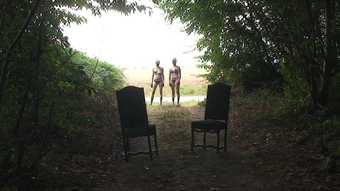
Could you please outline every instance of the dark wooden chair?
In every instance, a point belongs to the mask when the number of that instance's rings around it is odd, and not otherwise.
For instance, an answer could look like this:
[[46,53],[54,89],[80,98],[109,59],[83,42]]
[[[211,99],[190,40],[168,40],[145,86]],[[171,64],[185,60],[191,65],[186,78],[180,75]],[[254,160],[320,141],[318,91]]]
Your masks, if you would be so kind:
[[[227,137],[228,117],[229,109],[230,91],[231,87],[223,83],[217,83],[208,86],[204,120],[192,121],[191,126],[191,137],[192,135],[191,144],[191,150],[193,151],[194,147],[202,147],[205,149],[208,147],[215,148],[218,153],[222,149],[227,150]],[[206,145],[206,133],[216,133],[217,141],[216,145]],[[195,145],[195,133],[203,133],[203,145]],[[224,130],[224,146],[220,148],[220,132]]]
[[[151,136],[155,137],[154,138],[154,144],[156,153],[158,156],[158,147],[157,142],[156,129],[155,125],[149,124],[146,106],[144,93],[144,89],[132,86],[128,86],[116,92],[118,104],[118,110],[119,110],[122,133],[123,141],[123,145],[125,156],[125,160],[128,161],[130,155],[149,154],[150,158],[153,159],[153,153],[151,141]],[[130,152],[130,144],[129,139],[138,137],[147,137],[147,142],[149,150],[148,152],[136,152],[134,153]]]

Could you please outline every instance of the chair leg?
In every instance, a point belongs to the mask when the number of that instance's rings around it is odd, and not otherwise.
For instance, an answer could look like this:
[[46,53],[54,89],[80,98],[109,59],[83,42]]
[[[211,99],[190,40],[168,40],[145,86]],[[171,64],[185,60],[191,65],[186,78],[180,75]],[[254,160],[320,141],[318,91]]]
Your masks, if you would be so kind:
[[157,140],[157,136],[155,132],[154,137],[154,141],[156,152],[157,157],[159,154],[158,145]]
[[128,153],[129,145],[128,147],[129,143],[128,138],[126,138],[123,140],[123,144],[125,156],[124,157],[126,162],[128,162]]
[[127,140],[127,152],[131,151],[130,150],[130,143],[128,138]]
[[195,140],[194,135],[195,137],[194,132],[194,128],[191,128],[191,150],[192,152],[195,145]]
[[153,153],[152,153],[151,140],[149,134],[147,139],[148,139],[149,153],[151,161],[153,158]]
[[207,134],[205,129],[204,128],[203,142],[203,147],[205,151],[206,149],[206,134]]
[[227,152],[227,128],[225,128],[224,131],[224,151]]
[[218,129],[216,134],[217,136],[217,144],[216,151],[219,152],[220,146],[220,132]]

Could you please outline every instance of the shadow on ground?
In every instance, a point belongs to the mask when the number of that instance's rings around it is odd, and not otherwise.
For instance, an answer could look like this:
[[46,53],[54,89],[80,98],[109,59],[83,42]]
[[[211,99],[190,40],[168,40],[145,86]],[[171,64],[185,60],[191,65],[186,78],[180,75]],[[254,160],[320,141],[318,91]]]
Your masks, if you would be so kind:
[[[326,187],[316,186],[320,184],[311,177],[299,177],[297,170],[304,170],[309,163],[300,168],[296,168],[295,162],[300,162],[294,158],[292,163],[290,155],[297,157],[298,150],[294,151],[293,146],[289,146],[283,139],[280,143],[273,142],[267,149],[268,141],[279,140],[272,137],[278,129],[274,124],[268,124],[268,121],[253,121],[251,116],[244,117],[234,108],[230,115],[230,126],[228,132],[228,152],[217,153],[213,150],[205,151],[197,148],[194,152],[190,152],[190,121],[203,118],[203,108],[197,106],[193,107],[178,107],[170,106],[152,107],[148,109],[149,118],[150,122],[156,124],[160,151],[160,155],[151,161],[148,156],[140,156],[134,157],[127,163],[120,157],[116,158],[111,152],[103,152],[83,154],[62,154],[62,157],[58,156],[56,162],[49,164],[58,179],[53,182],[50,190],[63,190],[130,191],[151,191],[155,190],[174,191],[235,191],[298,190],[322,190]],[[141,137],[131,141],[131,150],[146,150],[147,141]],[[207,138],[208,143],[215,143],[215,137],[212,135]],[[306,170],[302,176],[309,176]],[[340,177],[336,176],[334,182]],[[312,181],[307,183],[302,181]],[[331,186],[329,190],[333,190]]]

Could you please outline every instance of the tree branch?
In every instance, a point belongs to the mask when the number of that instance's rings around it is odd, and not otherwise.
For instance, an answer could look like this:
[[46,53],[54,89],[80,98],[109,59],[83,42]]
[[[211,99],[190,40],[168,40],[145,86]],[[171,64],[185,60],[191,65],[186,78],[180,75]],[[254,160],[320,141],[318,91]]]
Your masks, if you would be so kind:
[[2,98],[4,94],[5,85],[7,81],[7,76],[9,65],[9,60],[12,52],[16,45],[19,41],[23,35],[28,26],[36,12],[41,1],[42,0],[36,0],[36,1],[32,9],[26,18],[25,22],[18,33],[13,41],[10,45],[6,52],[3,66],[1,71],[0,84],[0,104],[1,106]]

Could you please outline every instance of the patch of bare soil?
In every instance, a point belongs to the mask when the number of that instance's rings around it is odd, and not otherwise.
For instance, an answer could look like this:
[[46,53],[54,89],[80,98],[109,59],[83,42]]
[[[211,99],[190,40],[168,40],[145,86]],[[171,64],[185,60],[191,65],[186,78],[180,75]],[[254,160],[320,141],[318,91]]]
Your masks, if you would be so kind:
[[[255,115],[249,114],[256,111],[256,107],[240,105],[233,103],[228,134],[228,152],[217,153],[213,150],[205,150],[197,149],[193,152],[190,151],[190,121],[203,118],[203,108],[197,107],[190,108],[166,106],[149,108],[149,121],[157,125],[158,142],[160,149],[160,155],[151,161],[148,156],[141,156],[133,157],[128,163],[123,160],[119,153],[109,150],[97,152],[79,153],[73,153],[61,152],[55,155],[52,160],[45,162],[49,169],[49,173],[53,172],[56,178],[49,185],[48,190],[61,190],[132,191],[148,191],[159,190],[170,191],[174,190],[203,191],[234,191],[299,190],[339,190],[340,174],[327,175],[320,172],[319,167],[320,159],[312,144],[303,143],[299,142],[301,132],[288,131],[283,124],[272,121],[256,119]],[[131,143],[132,150],[146,150],[146,139],[138,138]],[[215,143],[215,136],[208,136],[208,143]]]

